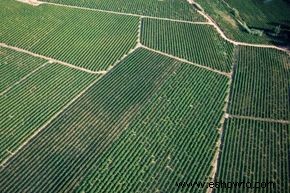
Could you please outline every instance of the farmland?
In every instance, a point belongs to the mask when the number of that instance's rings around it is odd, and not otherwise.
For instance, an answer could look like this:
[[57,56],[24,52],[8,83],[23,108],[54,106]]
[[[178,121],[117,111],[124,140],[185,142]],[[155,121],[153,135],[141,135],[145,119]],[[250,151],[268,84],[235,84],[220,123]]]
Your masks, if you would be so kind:
[[[44,1],[30,0],[0,0],[0,47],[0,193],[44,193],[77,192],[81,193],[96,192],[180,193],[191,192],[195,193],[246,192],[289,193],[290,186],[289,144],[290,140],[289,119],[290,51],[282,42],[289,36],[284,36],[286,22],[281,20],[289,13],[278,13],[282,4],[287,9],[284,1],[269,1],[265,7],[253,0],[240,2],[219,0],[149,0],[145,1],[139,0],[48,0]],[[210,182],[226,182],[273,183],[274,187],[260,188],[237,187],[231,188],[211,187]],[[275,28],[275,40],[270,37],[270,22],[283,22],[281,29]],[[268,29],[267,33],[262,33],[253,26]],[[272,13],[268,13],[269,5],[277,5]],[[257,14],[252,13],[256,6]]]
[[[134,48],[137,42],[137,35],[139,19],[134,17],[122,16],[112,14],[87,11],[81,11],[44,5],[44,7],[34,8],[28,7],[29,12],[25,7],[11,10],[8,6],[4,5],[4,12],[2,9],[1,14],[3,15],[1,24],[0,41],[7,44],[25,49],[38,54],[43,55],[59,60],[94,71],[107,69],[111,65],[113,65],[116,60],[121,58],[124,54],[128,53],[130,49]],[[111,53],[114,53],[114,55],[107,56]],[[79,20],[75,24],[74,20]],[[16,19],[13,19],[16,13]]]
[[[206,179],[210,169],[210,162],[213,155],[219,120],[222,115],[222,109],[224,104],[225,92],[218,92],[227,90],[227,78],[221,75],[212,73],[206,70],[176,61],[143,49],[138,49],[96,84],[80,99],[65,111],[31,142],[11,162],[8,166],[1,171],[1,191],[9,192],[15,190],[28,189],[37,192],[55,192],[72,191],[76,185],[85,179],[82,183],[86,187],[87,180],[94,180],[101,170],[104,186],[107,180],[111,180],[112,172],[118,173],[123,171],[106,170],[106,165],[111,158],[115,160],[116,169],[125,169],[122,164],[131,163],[131,167],[135,166],[139,169],[130,168],[137,173],[129,175],[137,180],[133,185],[138,187],[138,177],[142,170],[152,170],[140,176],[149,183],[150,178],[156,176],[158,171],[162,171],[165,175],[160,179],[164,182],[157,186],[155,180],[151,182],[150,189],[159,188],[166,190],[165,184],[172,180],[192,179],[187,171],[197,172],[196,179]],[[181,144],[186,141],[190,141],[198,136],[200,142]],[[189,167],[203,162],[202,168]],[[212,100],[207,102],[206,95],[211,95]],[[190,94],[193,89],[199,91],[194,95]],[[204,82],[213,82],[203,88]],[[44,173],[34,173],[38,171],[49,169]],[[22,182],[14,187],[15,180]],[[28,168],[22,165],[28,163],[32,166]],[[173,175],[171,179],[166,178],[167,175]],[[179,93],[186,93],[181,98]],[[217,110],[211,111],[212,105]],[[211,116],[218,116],[212,121]],[[208,136],[210,140],[203,142]],[[179,151],[180,147],[186,151]],[[200,73],[204,76],[195,76]],[[130,152],[124,150],[131,148]],[[114,145],[109,145],[115,140]],[[30,179],[28,184],[25,179]],[[199,147],[205,151],[199,151]],[[103,188],[99,185],[94,187]],[[155,160],[156,164],[151,164]],[[176,170],[173,174],[171,170]],[[116,175],[115,180],[119,180]]]
[[[143,44],[151,48],[165,52],[178,57],[183,58],[192,62],[205,65],[206,66],[223,71],[228,72],[231,70],[232,59],[233,53],[233,45],[223,40],[214,30],[210,25],[193,25],[185,23],[181,23],[168,21],[157,20],[147,19],[142,19],[142,27],[141,40]],[[210,50],[207,52],[202,49]]]
[[96,1],[92,0],[81,1],[69,0],[47,0],[47,2],[83,7],[92,8],[110,11],[114,11],[124,13],[129,13],[149,16],[165,18],[177,19],[191,21],[204,21],[204,18],[199,15],[193,7],[188,4],[185,0],[162,0],[158,1],[154,0],[149,0],[145,1],[141,0],[117,0],[119,1],[111,0],[100,0]]
[[4,92],[5,89],[9,88],[9,86],[15,83],[19,80],[35,70],[41,66],[41,64],[45,63],[45,60],[38,58],[28,56],[24,54],[0,47],[0,56],[1,54],[0,63],[0,93]]
[[[282,192],[286,193],[290,191],[289,178],[289,165],[288,160],[289,152],[289,126],[278,123],[270,123],[250,120],[236,119],[229,119],[225,125],[224,147],[221,156],[221,166],[218,173],[218,180],[227,181],[237,181],[264,182],[271,181],[276,183],[276,187],[267,189],[270,192]],[[222,189],[217,192],[234,192],[234,189]],[[265,192],[265,189],[256,189],[256,192]]]
[[89,83],[93,81],[95,76],[90,75],[83,78],[83,72],[79,72],[56,64],[49,64],[39,70],[27,78],[16,85],[12,85],[11,89],[0,97],[0,104],[1,108],[0,117],[1,120],[0,125],[1,140],[0,138],[0,160],[2,161],[22,143],[34,132],[49,119],[52,115],[58,111],[79,92],[85,88]]
[[290,82],[289,81],[289,69],[290,59],[288,55],[282,52],[270,49],[266,49],[246,47],[240,47],[237,56],[237,60],[236,69],[229,109],[229,113],[233,114],[266,118],[281,119],[287,120],[289,116],[289,95],[288,91]]

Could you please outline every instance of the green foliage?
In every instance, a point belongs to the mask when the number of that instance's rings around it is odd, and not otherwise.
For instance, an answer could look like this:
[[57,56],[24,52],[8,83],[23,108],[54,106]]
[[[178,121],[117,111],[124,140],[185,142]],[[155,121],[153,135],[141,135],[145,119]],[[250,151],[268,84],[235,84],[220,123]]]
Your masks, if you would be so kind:
[[205,19],[200,15],[197,12],[186,0],[138,0],[88,0],[84,1],[68,0],[48,0],[48,2],[64,4],[98,9],[113,11],[119,12],[136,14],[150,16],[167,18],[184,20],[193,21],[205,21]]
[[[272,44],[271,39],[268,37],[261,31],[257,31],[250,28],[248,26],[249,22],[242,17],[240,8],[228,3],[228,1],[220,0],[194,0],[197,2],[204,8],[206,13],[216,22],[226,35],[228,37],[237,41],[252,43]],[[243,5],[247,4],[243,1],[236,1]],[[255,13],[251,14],[251,15],[255,16]],[[249,25],[251,27],[254,25]],[[252,19],[255,20],[255,18]]]
[[47,56],[85,68],[95,71],[100,70],[104,70],[113,64],[131,49],[135,47],[137,41],[139,18],[99,12],[75,9],[46,5],[42,5],[38,7],[26,6],[13,9],[9,8],[10,3],[4,5],[1,10],[1,21],[0,26],[1,30],[0,35],[0,42],[15,46],[43,55]]
[[151,192],[159,188],[163,191],[175,188],[175,180],[190,179],[194,178],[202,180],[208,177],[210,170],[210,163],[214,154],[216,141],[218,134],[216,129],[219,125],[226,92],[228,79],[221,75],[210,72],[143,49],[138,49],[119,64],[94,85],[80,98],[48,126],[21,151],[15,156],[8,166],[0,170],[0,192],[7,192],[28,190],[34,192],[65,192],[84,191],[105,192],[131,192],[131,190],[145,192]]
[[287,120],[289,116],[289,80],[287,76],[289,69],[290,58],[286,53],[272,49],[248,47],[239,47],[239,49],[237,61],[238,61],[233,82],[232,92],[229,111],[232,114],[249,116]]
[[29,56],[29,55],[18,52],[12,51],[8,49],[0,47],[0,93],[2,92],[10,86],[12,85],[31,72],[42,64],[46,62],[45,60]]
[[275,36],[279,36],[279,35],[281,31],[281,25],[277,25],[279,26],[275,26],[274,31]]
[[64,67],[58,64],[49,64],[15,86],[8,92],[4,95],[0,97],[0,104],[1,108],[0,115],[0,131],[1,135],[0,144],[0,160],[2,160],[6,157],[28,138],[51,117],[63,107],[68,102],[82,90],[91,82],[95,79],[95,76],[86,74],[67,67]]
[[248,189],[228,189],[224,188],[215,190],[219,193],[238,192],[251,192],[260,193],[264,192],[275,193],[290,193],[289,177],[290,175],[288,160],[289,162],[289,125],[276,123],[264,122],[242,119],[228,119],[225,124],[223,146],[221,156],[220,165],[218,171],[217,181],[230,182],[274,182],[275,186],[264,188]]
[[271,30],[275,24],[276,23],[289,25],[289,21],[286,20],[290,18],[290,10],[289,12],[290,4],[286,2],[284,1],[286,0],[273,0],[266,2],[265,1],[247,0],[240,1],[234,0],[227,0],[227,2],[231,7],[235,7],[239,12],[244,21],[248,23],[248,25],[253,27],[256,28],[261,28]]
[[192,24],[158,20],[146,19],[142,19],[142,25],[141,40],[143,44],[151,48],[185,59],[189,61],[213,68],[221,71],[230,72],[232,64],[233,48],[235,47],[231,44],[222,39],[218,33],[209,25],[196,25]]

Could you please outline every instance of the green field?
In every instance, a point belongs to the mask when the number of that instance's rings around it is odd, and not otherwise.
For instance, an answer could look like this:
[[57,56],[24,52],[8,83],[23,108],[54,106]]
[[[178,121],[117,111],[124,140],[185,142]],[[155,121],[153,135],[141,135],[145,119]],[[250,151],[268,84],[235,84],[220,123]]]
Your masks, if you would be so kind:
[[196,25],[192,24],[175,22],[160,20],[142,19],[142,26],[141,41],[144,45],[187,60],[196,63],[216,69],[221,71],[230,72],[232,65],[233,50],[234,46],[231,44],[223,40],[214,30],[212,26],[208,25]]
[[0,104],[1,108],[0,115],[0,131],[1,135],[0,142],[0,159],[1,161],[17,148],[51,117],[57,112],[76,95],[93,81],[97,77],[56,64],[49,64],[18,84],[14,86],[6,93],[2,96],[0,96]]
[[[243,192],[255,192],[259,193],[262,192],[275,193],[279,192],[288,193],[290,192],[289,174],[290,175],[288,158],[289,154],[289,125],[276,123],[270,123],[250,120],[234,119],[228,119],[225,125],[224,142],[218,174],[218,179],[227,182],[268,182],[270,181],[275,183],[275,187],[270,188],[250,189],[244,189]],[[236,189],[220,189],[216,192],[236,192]]]
[[147,1],[141,0],[117,0],[119,1],[111,0],[87,0],[83,1],[69,0],[47,0],[48,2],[57,3],[76,6],[81,7],[85,7],[98,9],[126,13],[138,14],[141,15],[157,17],[176,19],[192,21],[204,21],[205,19],[197,13],[195,9],[188,4],[186,0],[145,0]]
[[[143,49],[138,49],[108,74],[97,82],[88,92],[50,124],[16,156],[0,172],[0,186],[1,192],[19,191],[27,189],[33,192],[72,192],[78,185],[82,185],[79,190],[105,186],[104,192],[110,192],[110,185],[114,186],[114,191],[122,192],[123,187],[117,184],[128,180],[135,189],[147,187],[149,192],[157,188],[164,190],[175,187],[173,183],[171,187],[165,185],[176,180],[191,179],[191,172],[197,172],[195,178],[201,180],[206,179],[211,169],[210,165],[215,149],[215,143],[218,135],[216,128],[219,127],[228,79],[221,75],[215,74],[203,69],[179,62]],[[115,176],[112,180],[112,173],[121,174],[126,167],[132,174]],[[117,171],[105,169],[112,158],[114,164]],[[90,183],[101,177],[103,183],[90,187]],[[148,186],[140,184],[140,180],[147,180]],[[206,99],[208,95],[212,96],[210,102]],[[165,174],[157,178],[159,171]],[[194,95],[190,94],[193,89],[197,91]],[[202,86],[206,82],[213,83]],[[27,163],[31,167],[23,167]],[[190,143],[181,144],[188,141],[193,141]],[[195,76],[200,73],[203,76]],[[17,187],[13,186],[17,182]]]
[[[287,30],[290,19],[289,0],[145,0],[45,0],[41,2],[34,0],[0,0],[0,193],[144,193],[290,193],[290,90],[290,51],[285,45],[290,42]],[[261,188],[242,187],[228,188],[212,188],[213,181],[219,184],[273,182],[275,187]]]
[[31,57],[28,55],[10,50],[5,48],[0,47],[0,93],[1,93],[15,83],[23,78],[28,74],[32,72],[46,62],[45,60],[33,57]]
[[280,119],[289,120],[289,84],[290,86],[289,71],[290,57],[283,52],[271,49],[247,47],[239,47],[238,49],[236,69],[232,86],[231,101],[230,99],[229,111],[231,114],[266,118]]
[[0,42],[21,48],[43,55],[94,71],[99,70],[106,70],[109,66],[113,64],[137,44],[137,35],[139,18],[98,12],[56,7],[54,6],[43,5],[35,8],[28,5],[22,6],[15,5],[14,9],[3,3],[1,12],[0,35]]

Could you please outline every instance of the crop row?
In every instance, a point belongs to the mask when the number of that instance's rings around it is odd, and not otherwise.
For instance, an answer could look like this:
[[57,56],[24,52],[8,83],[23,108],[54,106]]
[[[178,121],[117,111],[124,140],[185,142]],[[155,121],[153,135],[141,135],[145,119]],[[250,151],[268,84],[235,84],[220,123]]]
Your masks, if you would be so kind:
[[228,119],[225,123],[223,146],[221,154],[221,160],[219,165],[218,176],[217,180],[225,182],[251,182],[255,186],[260,186],[263,184],[256,184],[256,182],[264,183],[272,182],[275,183],[266,187],[253,189],[249,188],[240,188],[242,189],[229,188],[217,189],[217,192],[246,192],[269,193],[290,193],[289,176],[290,176],[289,163],[289,125],[276,123],[265,122],[243,119]]
[[48,0],[48,2],[57,3],[82,7],[95,8],[105,10],[114,11],[118,12],[129,13],[159,17],[165,18],[178,19],[193,21],[204,21],[204,18],[196,12],[196,10],[185,0],[145,0],[147,1],[141,0],[117,0],[119,1],[111,0],[97,0],[99,1],[91,0],[84,1],[66,0]]
[[[203,181],[208,180],[211,169],[211,163],[215,150],[215,145],[218,135],[217,130],[222,113],[227,85],[227,78],[180,62],[180,65],[143,107],[136,117],[121,135],[100,157],[95,165],[95,169],[78,189],[78,192],[177,192],[181,191],[175,184],[176,182],[189,181]],[[204,192],[204,189],[194,189],[195,192]]]
[[159,50],[178,57],[186,59],[192,62],[207,66],[221,71],[230,72],[232,64],[233,49],[234,47],[233,45],[222,39],[212,26],[208,25],[191,25],[193,24],[175,22],[160,20],[142,19],[142,34],[141,39],[143,44],[151,48]]
[[232,91],[230,99],[229,112],[232,114],[277,119],[283,119],[287,120],[289,117],[289,70],[290,57],[285,53],[272,49],[248,47],[240,47],[237,56],[237,64],[234,77]]
[[[178,62],[174,60],[143,49],[137,49],[95,84],[88,91],[41,132],[0,171],[0,192],[20,192],[26,190],[34,192],[70,192],[84,189],[91,191],[89,184],[93,184],[95,188],[106,186],[108,192],[124,190],[119,188],[125,179],[131,181],[135,188],[142,179],[148,180],[148,186],[144,183],[138,188],[143,190],[157,188],[168,189],[167,183],[174,179],[189,179],[195,171],[198,179],[206,179],[210,169],[210,163],[214,153],[218,127],[222,112],[227,84],[227,79],[223,76],[192,66]],[[115,157],[109,171],[104,165],[104,159],[109,160],[110,156]],[[159,184],[150,181],[154,176],[161,180]],[[98,181],[99,171],[103,171],[102,182]],[[129,192],[131,187],[127,182],[124,188]],[[156,163],[150,165],[155,159]],[[126,168],[126,175],[123,173]],[[210,96],[210,101],[206,98]]]
[[0,104],[1,108],[0,115],[0,161],[1,161],[17,148],[51,117],[67,103],[91,82],[95,79],[94,76],[81,72],[56,64],[49,64],[18,84],[14,86],[11,90],[4,95],[0,97]]
[[43,55],[47,56],[85,68],[92,70],[104,70],[113,64],[131,49],[135,47],[137,40],[139,18],[99,12],[44,5],[36,8],[32,7],[22,7],[11,9],[10,2],[3,5],[3,14],[1,10],[2,21],[0,25],[1,29],[0,38],[0,42],[15,46]]
[[45,60],[33,57],[30,56],[25,54],[13,51],[10,50],[5,48],[0,47],[0,78],[1,76],[0,83],[0,93],[4,91],[7,88],[34,70],[42,64],[46,62]]

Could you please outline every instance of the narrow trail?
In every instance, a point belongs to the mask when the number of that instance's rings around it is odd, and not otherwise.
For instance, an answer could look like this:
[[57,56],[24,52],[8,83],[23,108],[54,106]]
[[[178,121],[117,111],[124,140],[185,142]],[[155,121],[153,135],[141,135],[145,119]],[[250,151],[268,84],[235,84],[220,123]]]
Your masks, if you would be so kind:
[[[0,167],[4,167],[7,165],[5,165],[9,160],[13,158],[13,156],[19,152],[22,149],[34,138],[44,129],[55,119],[70,106],[95,84],[109,72],[118,64],[123,60],[120,60],[113,65],[99,77],[91,83],[83,90],[70,101],[56,113],[44,124],[39,128],[29,137],[17,148],[12,152],[8,150],[6,151],[10,152],[10,155],[3,160],[0,164]],[[138,48],[136,45],[136,48],[132,49],[132,51],[125,55],[123,58],[124,59],[136,49]]]
[[63,65],[77,70],[86,72],[92,74],[103,74],[103,72],[101,71],[93,71],[80,67],[70,64],[69,63],[58,60],[45,56],[31,52],[27,50],[22,49],[17,47],[11,46],[4,43],[0,43],[0,47],[3,47],[20,52],[36,57],[44,59],[50,61],[52,63],[58,63]]
[[[216,150],[213,159],[211,163],[212,169],[209,176],[209,181],[213,181],[215,180],[217,176],[217,172],[219,164],[219,161],[221,154],[223,142],[222,140],[224,133],[224,123],[227,118],[228,118],[228,114],[227,114],[229,103],[232,86],[232,83],[234,79],[236,66],[237,64],[237,58],[238,48],[239,47],[235,46],[233,56],[233,62],[230,79],[229,78],[227,93],[225,99],[225,103],[223,109],[224,113],[220,121],[220,128],[217,129],[219,134],[219,137],[217,142],[216,143]],[[209,187],[208,187],[206,191],[206,193],[210,193],[214,192],[214,189]]]
[[[153,19],[170,21],[194,24],[205,25],[211,25],[215,28],[222,38],[231,43],[235,45],[248,46],[252,47],[269,48],[275,49],[286,52],[290,55],[290,51],[288,49],[279,47],[278,46],[262,44],[257,44],[241,42],[233,40],[227,37],[224,33],[212,18],[205,13],[201,11],[196,9],[197,12],[205,18],[208,22],[197,22],[189,21],[174,19],[165,18],[149,16],[136,14],[126,13],[113,11],[98,9],[83,7],[69,5],[54,3],[43,1],[37,1],[41,4],[46,4],[50,5],[66,7],[70,8],[87,10],[101,12],[110,13],[114,14],[131,16],[138,17]],[[192,0],[188,0],[188,1],[191,5],[195,4],[201,7],[199,4]]]
[[8,92],[15,86],[23,81],[24,81],[29,77],[38,71],[42,68],[46,66],[48,64],[53,62],[49,61],[47,62],[46,62],[29,73],[13,84],[7,88],[2,92],[0,93],[0,97],[4,95]]
[[[233,40],[227,37],[221,29],[211,17],[204,12],[197,10],[197,12],[205,18],[209,23],[211,25],[215,28],[222,38],[231,43],[235,45],[248,46],[252,47],[269,48],[275,49],[286,52],[290,55],[290,51],[288,49],[279,47],[278,46],[262,44],[257,44],[241,42]],[[188,0],[189,3],[193,5],[195,4],[201,7],[200,4],[199,4],[192,0]]]
[[228,117],[231,118],[246,119],[258,121],[269,122],[274,123],[289,124],[290,124],[290,121],[286,120],[280,120],[268,118],[255,117],[249,116],[236,115],[228,114]]
[[210,25],[210,23],[208,22],[196,22],[183,20],[175,19],[164,18],[151,16],[137,14],[129,13],[120,12],[105,10],[92,8],[82,7],[70,5],[61,4],[57,3],[53,3],[44,1],[37,1],[40,2],[42,4],[46,4],[51,5],[64,7],[78,9],[93,11],[108,13],[120,15],[131,16],[136,17],[140,17],[159,20],[164,20],[178,22],[194,24],[206,25]]
[[143,48],[159,54],[169,57],[174,59],[188,64],[193,65],[197,67],[205,69],[222,75],[227,77],[230,78],[231,74],[229,73],[224,72],[205,66],[195,63],[189,61],[172,55],[156,50],[148,47],[144,45],[141,45],[139,46]]

